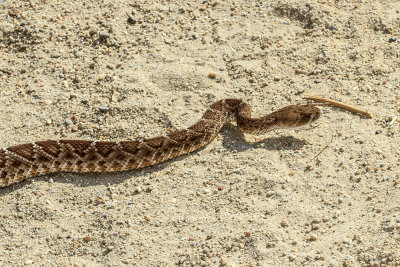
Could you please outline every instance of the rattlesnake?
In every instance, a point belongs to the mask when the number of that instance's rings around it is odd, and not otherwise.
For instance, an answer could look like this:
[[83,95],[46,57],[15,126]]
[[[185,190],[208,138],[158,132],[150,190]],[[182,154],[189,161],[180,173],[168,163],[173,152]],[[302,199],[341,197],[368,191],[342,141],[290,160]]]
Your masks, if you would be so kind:
[[49,140],[12,146],[6,149],[0,149],[0,187],[5,187],[9,185],[23,181],[27,178],[57,172],[74,172],[78,173],[97,172],[113,172],[131,170],[153,165],[195,151],[211,142],[219,132],[224,124],[228,122],[232,117],[236,119],[238,128],[246,133],[261,134],[271,130],[283,128],[292,129],[308,125],[318,119],[321,111],[313,105],[291,105],[259,118],[251,118],[251,111],[250,106],[240,99],[224,99],[216,102],[210,106],[198,122],[186,129],[174,132],[165,136],[152,138],[139,141],[123,141],[119,142],[105,141],[61,140]]

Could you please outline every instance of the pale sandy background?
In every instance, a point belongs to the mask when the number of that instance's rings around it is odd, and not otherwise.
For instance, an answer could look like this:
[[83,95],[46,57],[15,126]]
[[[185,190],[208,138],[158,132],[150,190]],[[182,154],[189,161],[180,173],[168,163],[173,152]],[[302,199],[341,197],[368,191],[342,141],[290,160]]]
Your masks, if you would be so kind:
[[[226,97],[240,97],[252,104],[257,116],[289,104],[303,103],[302,96],[307,93],[350,102],[373,113],[374,120],[325,106],[318,127],[307,131],[278,131],[259,137],[243,136],[232,126],[226,126],[216,140],[201,151],[151,168],[117,174],[56,174],[34,179],[0,190],[0,265],[69,266],[171,266],[176,265],[191,266],[400,266],[400,211],[399,122],[388,125],[395,115],[400,115],[400,12],[400,1],[391,0],[335,1],[275,1],[58,1],[42,0],[14,1],[4,0],[0,5],[0,147],[42,139],[59,138],[119,140],[153,136],[192,125],[210,103]],[[209,73],[216,73],[216,79],[208,78]]]

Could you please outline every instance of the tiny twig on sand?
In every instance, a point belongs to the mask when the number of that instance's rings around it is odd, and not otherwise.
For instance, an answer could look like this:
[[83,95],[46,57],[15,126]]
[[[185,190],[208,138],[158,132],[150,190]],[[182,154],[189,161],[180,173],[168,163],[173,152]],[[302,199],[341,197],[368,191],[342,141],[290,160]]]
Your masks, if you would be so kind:
[[400,121],[398,117],[396,115],[389,123],[388,125],[390,126],[394,124],[394,122],[399,121]]
[[333,140],[333,135],[330,140],[329,139],[329,143],[328,141],[327,143],[317,154],[314,158],[315,159],[330,145]]
[[364,111],[346,104],[333,100],[325,98],[309,95],[307,95],[303,98],[319,102],[330,105],[347,110],[351,112],[361,114],[366,116],[369,118],[373,118],[373,116],[370,112]]

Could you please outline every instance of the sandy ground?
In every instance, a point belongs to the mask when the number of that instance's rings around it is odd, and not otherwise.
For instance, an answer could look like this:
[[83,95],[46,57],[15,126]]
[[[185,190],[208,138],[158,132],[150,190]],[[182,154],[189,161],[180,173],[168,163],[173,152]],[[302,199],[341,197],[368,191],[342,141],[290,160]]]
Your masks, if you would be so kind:
[[209,104],[226,97],[242,98],[252,104],[257,116],[289,104],[304,103],[303,94],[312,94],[352,103],[374,114],[373,120],[325,106],[317,128],[301,131],[276,131],[257,137],[241,135],[233,126],[226,126],[216,140],[199,152],[150,168],[116,174],[55,174],[37,178],[0,190],[0,261],[2,266],[20,265],[49,266],[177,266],[400,266],[400,194],[399,139],[400,123],[391,121],[400,111],[400,12],[400,1],[391,0],[335,1],[275,1],[91,1],[3,0],[0,4],[0,147],[50,138],[120,140],[155,136],[191,125],[200,117]]

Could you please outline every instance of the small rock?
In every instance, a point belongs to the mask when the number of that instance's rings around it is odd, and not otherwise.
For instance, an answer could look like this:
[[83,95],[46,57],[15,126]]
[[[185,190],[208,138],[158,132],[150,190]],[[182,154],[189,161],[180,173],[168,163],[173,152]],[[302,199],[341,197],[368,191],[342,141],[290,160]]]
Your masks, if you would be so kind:
[[307,239],[310,241],[316,241],[317,240],[317,236],[313,234]]
[[138,194],[142,192],[142,188],[139,186],[137,186],[134,191],[135,194]]
[[389,43],[392,43],[397,41],[397,39],[392,37],[390,38],[389,39]]
[[209,73],[208,76],[208,78],[213,79],[214,79],[218,76],[217,75],[216,73]]
[[131,24],[136,24],[137,22],[137,21],[133,16],[129,14],[128,17],[127,22]]
[[270,190],[270,192],[269,190],[266,194],[266,197],[270,197],[274,195],[275,195],[275,191]]
[[295,74],[301,74],[308,75],[308,72],[304,70],[300,69],[296,69],[295,72]]
[[63,86],[67,89],[69,89],[69,86],[67,81],[63,81]]
[[105,80],[107,77],[107,75],[103,73],[100,73],[98,76],[98,80]]
[[77,56],[78,58],[83,56],[83,52],[79,51],[78,50],[75,54],[76,58]]
[[99,34],[99,38],[106,39],[110,38],[110,34],[108,32],[104,31],[100,31]]
[[98,107],[100,111],[104,113],[108,112],[110,108],[106,106],[100,106]]
[[283,219],[281,222],[281,226],[283,227],[287,227],[289,225],[287,220]]
[[335,212],[333,216],[334,219],[335,217],[335,219],[339,217],[341,213],[341,210],[340,212],[339,210]]
[[276,246],[277,245],[273,242],[268,242],[266,245],[267,248],[272,248]]
[[76,76],[74,80],[73,81],[73,82],[78,84],[82,82],[82,78],[77,76]]
[[83,242],[87,243],[91,241],[94,240],[91,236],[87,235],[88,236],[83,237],[82,241],[85,241]]
[[316,223],[317,224],[312,224],[311,229],[314,230],[318,230],[320,227],[320,225]]
[[117,102],[120,96],[121,95],[117,92],[113,92],[112,96],[111,97],[111,101],[116,102]]
[[66,126],[68,126],[72,124],[73,123],[71,119],[70,118],[66,118],[64,122]]

